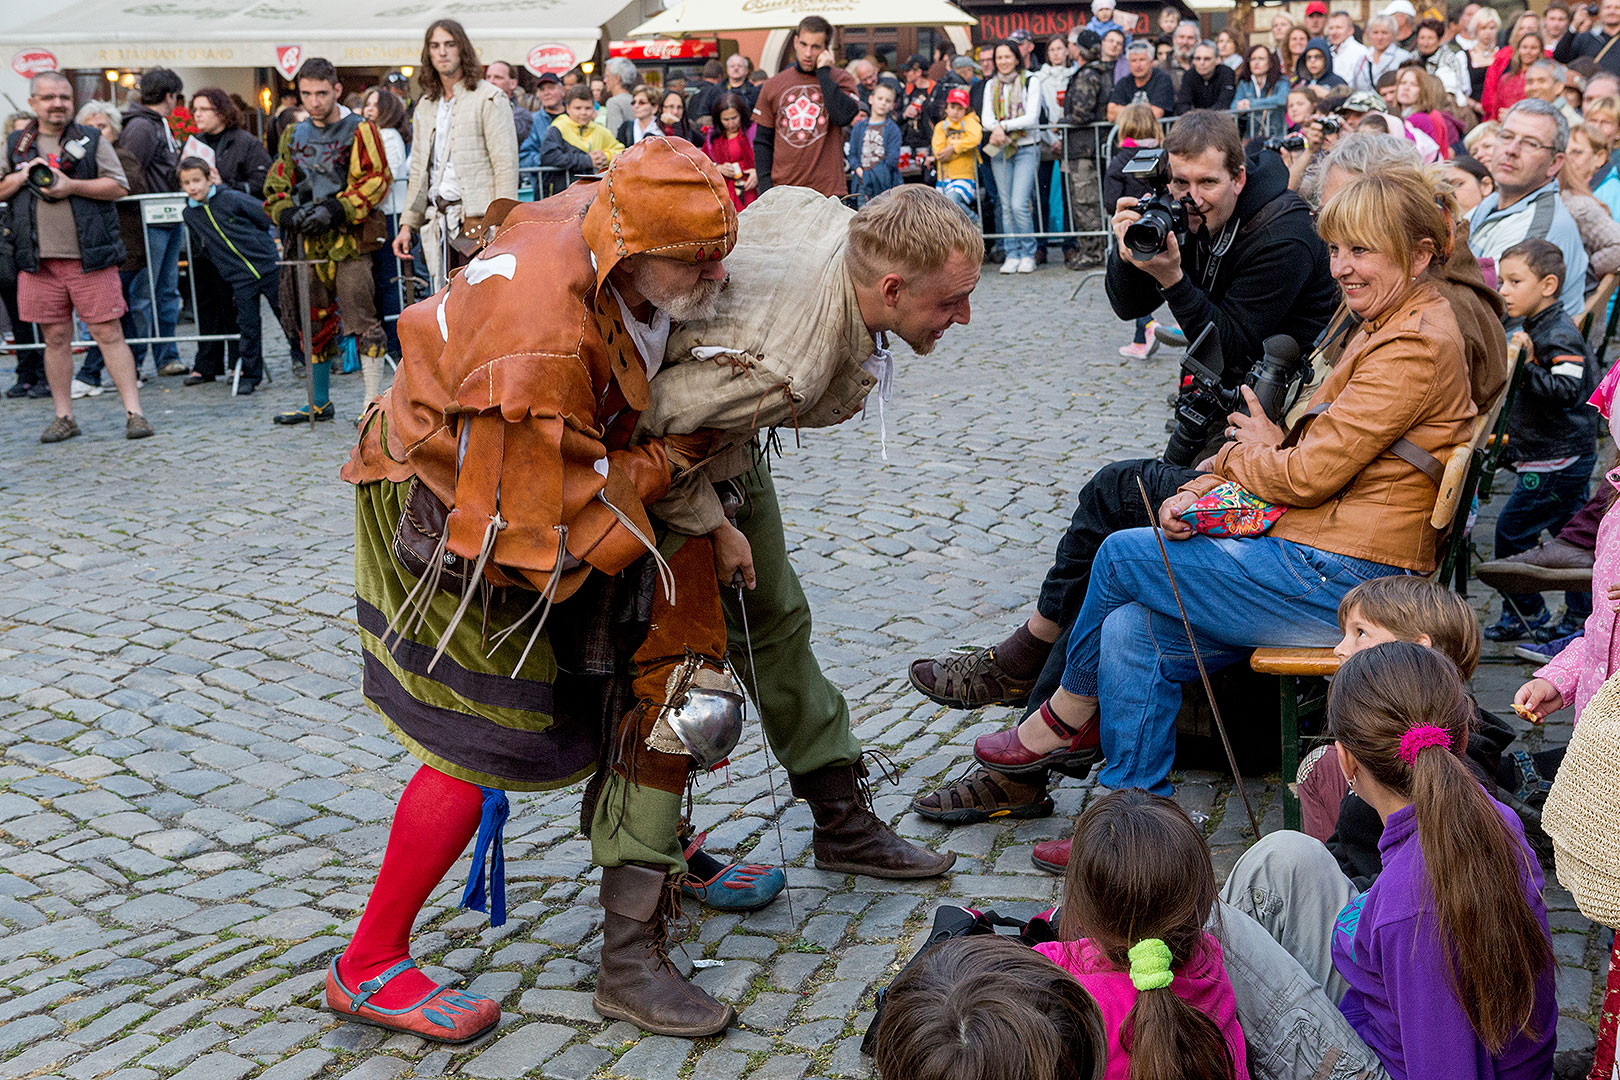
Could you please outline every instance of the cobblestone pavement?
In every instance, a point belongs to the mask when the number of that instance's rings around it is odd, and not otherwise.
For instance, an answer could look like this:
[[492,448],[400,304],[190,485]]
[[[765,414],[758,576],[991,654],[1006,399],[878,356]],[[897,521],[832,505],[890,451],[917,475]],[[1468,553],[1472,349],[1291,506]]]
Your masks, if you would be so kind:
[[[49,402],[5,402],[0,544],[0,1077],[220,1080],[429,1076],[761,1080],[866,1076],[857,1047],[874,999],[943,900],[974,901],[1021,913],[1057,900],[1060,882],[1031,867],[1032,845],[1065,832],[1089,787],[1065,782],[1051,819],[942,830],[904,812],[910,792],[960,770],[971,739],[1009,716],[944,711],[916,696],[903,677],[907,658],[1001,635],[1032,597],[1079,483],[1104,461],[1162,447],[1168,364],[1119,359],[1123,335],[1094,284],[1070,303],[1077,275],[1047,269],[1031,278],[985,277],[970,328],[953,330],[932,357],[904,359],[888,411],[888,464],[879,459],[876,417],[789,444],[776,469],[794,555],[815,611],[817,654],[851,701],[858,736],[896,761],[901,783],[883,789],[876,809],[907,834],[959,853],[954,873],[936,882],[881,882],[814,870],[807,806],[791,803],[781,769],[769,770],[755,727],[727,772],[702,782],[695,815],[713,850],[775,863],[779,821],[792,898],[742,918],[687,907],[693,926],[678,963],[716,959],[695,981],[740,1006],[741,1021],[719,1039],[644,1037],[625,1022],[603,1023],[589,1005],[601,923],[587,845],[576,833],[577,791],[516,796],[506,839],[510,919],[500,930],[455,907],[460,880],[446,881],[422,915],[414,952],[430,975],[500,999],[507,1010],[497,1033],[454,1050],[336,1020],[319,1003],[324,968],[351,931],[380,860],[393,804],[414,765],[362,704],[351,600],[351,494],[335,477],[353,434],[348,422],[274,430],[267,416],[303,399],[281,353],[276,384],[248,400],[163,378],[143,395],[159,437],[126,444],[114,395],[77,403],[84,437],[55,447],[37,444]],[[1557,887],[1550,889],[1569,1072],[1589,1059],[1604,943]],[[1247,840],[1231,782],[1221,773],[1185,770],[1178,798],[1204,821],[1221,875]],[[1527,669],[1499,658],[1478,680],[1486,705],[1500,707]],[[1275,775],[1249,782],[1268,830],[1282,821]],[[358,377],[336,385],[341,416],[358,411]]]

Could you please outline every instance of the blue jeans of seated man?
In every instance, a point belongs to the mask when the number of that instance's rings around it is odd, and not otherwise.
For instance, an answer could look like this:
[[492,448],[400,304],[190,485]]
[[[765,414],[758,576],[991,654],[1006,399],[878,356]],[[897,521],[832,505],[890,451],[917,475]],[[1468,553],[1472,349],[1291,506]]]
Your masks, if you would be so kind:
[[1249,1069],[1255,1080],[1304,1080],[1317,1077],[1338,1080],[1388,1080],[1386,1068],[1337,1008],[1348,987],[1331,962],[1331,940],[1337,914],[1358,894],[1323,844],[1300,832],[1282,831],[1270,833],[1241,856],[1228,878],[1207,929],[1221,941],[1225,968],[1233,986],[1238,1017],[1247,1039]]
[[[127,295],[129,306],[137,319],[153,329],[151,336],[173,337],[182,306],[179,288],[178,263],[183,245],[184,225],[152,225],[147,227],[148,269],[139,273],[131,283]],[[151,346],[155,371],[178,358],[178,347],[172,342]],[[132,346],[137,372],[146,353],[146,345]],[[155,283],[156,319],[152,315]]]
[[1032,209],[1039,154],[1037,145],[1032,142],[1020,148],[1009,158],[998,148],[989,149],[991,168],[998,194],[999,230],[1004,235],[1003,246],[1007,258],[1035,257],[1036,247]]
[[[1494,557],[1501,558],[1528,550],[1536,546],[1544,529],[1550,535],[1556,535],[1587,500],[1588,486],[1596,461],[1596,454],[1582,456],[1563,470],[1520,473],[1514,489],[1501,510],[1496,526]],[[1505,604],[1525,618],[1537,617],[1545,605],[1540,593],[1504,595]],[[1565,592],[1567,613],[1577,620],[1583,620],[1592,613],[1592,594],[1588,592]]]
[[[1163,796],[1173,793],[1169,778],[1175,751],[1175,718],[1181,703],[1181,684],[1199,677],[1152,528],[1136,528],[1113,533],[1103,542],[1092,565],[1086,597],[1070,636],[1062,686],[1073,693],[1100,697],[1102,750],[1106,763],[1097,781],[1110,789],[1138,787]],[[1384,564],[1334,554],[1269,536],[1222,540],[1201,535],[1165,544],[1207,669],[1213,670],[1241,660],[1256,646],[1330,646],[1340,639],[1336,610],[1344,594],[1364,580],[1406,572]]]

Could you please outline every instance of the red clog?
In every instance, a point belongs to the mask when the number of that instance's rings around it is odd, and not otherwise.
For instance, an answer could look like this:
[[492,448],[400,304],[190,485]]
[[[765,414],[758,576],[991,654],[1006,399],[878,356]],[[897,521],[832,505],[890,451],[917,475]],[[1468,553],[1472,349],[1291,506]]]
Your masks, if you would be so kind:
[[1084,777],[1100,756],[1100,720],[1095,716],[1077,731],[1058,719],[1047,704],[1042,704],[1038,714],[1051,730],[1068,741],[1068,746],[1043,754],[1029,750],[1019,738],[1017,727],[979,737],[975,743],[975,759],[982,765],[1010,776],[1020,777],[1043,774],[1055,768],[1075,777]]
[[1036,845],[1032,853],[1032,861],[1036,867],[1051,873],[1061,875],[1065,874],[1071,851],[1072,838],[1045,841]]
[[342,983],[335,958],[329,966],[326,983],[326,1001],[329,1008],[345,1018],[390,1030],[412,1034],[435,1042],[457,1044],[471,1041],[491,1030],[499,1021],[501,1010],[497,1001],[440,986],[412,1005],[401,1009],[384,1009],[367,1004],[368,1000],[398,974],[416,966],[408,959],[360,985],[353,992]]

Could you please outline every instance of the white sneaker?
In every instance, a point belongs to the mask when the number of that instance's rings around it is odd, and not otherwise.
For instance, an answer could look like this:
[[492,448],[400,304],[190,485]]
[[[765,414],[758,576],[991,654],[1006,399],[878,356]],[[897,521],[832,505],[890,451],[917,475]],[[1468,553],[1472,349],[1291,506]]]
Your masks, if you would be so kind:
[[1002,274],[1012,274],[1018,271],[1021,260],[1013,256],[1009,256],[1002,265],[999,272]]
[[105,388],[99,385],[88,384],[75,377],[71,383],[71,395],[74,399],[99,396],[103,393]]
[[1018,260],[1016,271],[1018,273],[1033,273],[1036,268],[1036,262],[1033,256],[1026,256]]

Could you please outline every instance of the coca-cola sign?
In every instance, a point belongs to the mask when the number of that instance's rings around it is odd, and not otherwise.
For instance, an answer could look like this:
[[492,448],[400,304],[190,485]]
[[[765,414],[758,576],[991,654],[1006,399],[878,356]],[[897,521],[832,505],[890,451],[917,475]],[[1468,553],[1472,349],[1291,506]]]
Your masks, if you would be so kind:
[[560,43],[544,43],[531,49],[526,58],[525,65],[534,75],[540,75],[548,73],[560,75],[573,68],[576,63],[576,57],[572,49]]
[[690,39],[677,39],[617,40],[609,43],[609,57],[623,57],[636,61],[663,61],[687,59],[705,59],[718,56],[719,48],[717,40]]
[[45,48],[21,49],[12,57],[11,66],[15,74],[23,78],[31,78],[40,73],[59,70],[56,56]]

